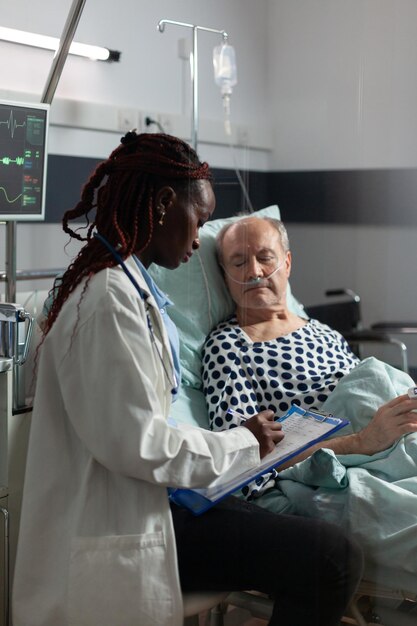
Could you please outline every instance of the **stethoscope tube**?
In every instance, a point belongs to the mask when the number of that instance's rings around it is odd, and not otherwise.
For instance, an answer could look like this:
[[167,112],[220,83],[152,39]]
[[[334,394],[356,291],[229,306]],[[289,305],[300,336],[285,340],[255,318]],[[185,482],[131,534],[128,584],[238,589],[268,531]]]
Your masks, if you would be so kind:
[[116,250],[107,240],[107,239],[97,232],[95,232],[93,236],[101,242],[111,253],[121,266],[124,271],[140,295],[142,299],[146,302],[148,296],[142,289],[139,285],[136,280],[127,267],[125,263],[120,255]]
[[145,305],[147,324],[151,339],[151,341],[157,353],[169,383],[172,386],[173,390],[177,388],[175,381],[175,375],[173,381],[168,372],[162,356],[157,344],[149,311],[148,296],[140,286],[126,265],[120,254],[116,250],[107,240],[106,238],[97,232],[95,232],[93,236],[101,242],[110,252],[120,265],[127,276],[138,292]]

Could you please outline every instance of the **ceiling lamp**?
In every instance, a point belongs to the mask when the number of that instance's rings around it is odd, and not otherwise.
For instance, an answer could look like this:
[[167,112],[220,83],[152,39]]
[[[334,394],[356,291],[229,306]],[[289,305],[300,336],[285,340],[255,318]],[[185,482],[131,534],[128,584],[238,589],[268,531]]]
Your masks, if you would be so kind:
[[[15,43],[56,51],[58,49],[59,39],[52,37],[4,27],[0,27],[0,40]],[[80,43],[72,42],[69,49],[69,53],[75,55],[85,57],[94,60],[98,60],[111,62],[120,60],[121,52],[103,47]]]

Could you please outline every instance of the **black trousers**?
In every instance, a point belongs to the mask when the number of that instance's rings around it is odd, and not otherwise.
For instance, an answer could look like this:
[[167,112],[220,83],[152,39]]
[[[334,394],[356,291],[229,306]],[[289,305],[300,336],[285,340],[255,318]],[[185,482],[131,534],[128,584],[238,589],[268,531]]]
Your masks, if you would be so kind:
[[177,545],[180,580],[183,591],[231,591],[254,590],[270,594],[275,600],[270,626],[336,626],[354,592],[362,574],[363,562],[361,549],[333,524],[303,517],[276,514],[234,497],[229,497],[205,513],[197,517],[175,504],[171,505]]

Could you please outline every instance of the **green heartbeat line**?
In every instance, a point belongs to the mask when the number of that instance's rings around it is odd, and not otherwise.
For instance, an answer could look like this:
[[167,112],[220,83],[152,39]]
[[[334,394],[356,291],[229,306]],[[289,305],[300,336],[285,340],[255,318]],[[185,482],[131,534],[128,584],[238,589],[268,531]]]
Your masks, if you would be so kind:
[[6,200],[7,203],[11,204],[15,203],[18,199],[22,197],[23,194],[22,193],[17,196],[17,197],[13,199],[9,199],[6,189],[4,187],[0,187],[0,191],[4,191],[3,192],[5,196]]
[[0,159],[0,162],[4,164],[4,165],[8,165],[12,163],[14,163],[18,165],[23,165],[24,163],[24,157],[16,157],[16,159],[12,159],[9,157],[4,157]]
[[0,125],[4,124],[7,125],[9,131],[12,139],[14,138],[14,133],[17,128],[21,128],[25,126],[26,122],[21,123],[23,124],[18,124],[16,120],[15,120],[13,116],[13,112],[11,109],[9,117],[10,118],[6,121],[0,121]]

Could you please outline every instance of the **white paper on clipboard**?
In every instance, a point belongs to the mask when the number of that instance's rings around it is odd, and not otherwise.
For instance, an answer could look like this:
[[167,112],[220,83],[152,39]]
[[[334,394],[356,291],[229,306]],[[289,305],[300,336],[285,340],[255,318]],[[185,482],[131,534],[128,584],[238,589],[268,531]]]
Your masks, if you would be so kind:
[[283,440],[276,445],[275,450],[263,458],[259,464],[247,471],[236,476],[229,477],[226,473],[211,483],[207,488],[194,490],[182,489],[171,490],[171,499],[198,514],[204,511],[224,497],[234,492],[259,476],[282,464],[311,446],[348,424],[347,420],[336,417],[316,411],[309,411],[293,405],[285,415],[278,420],[282,425],[285,436]]

